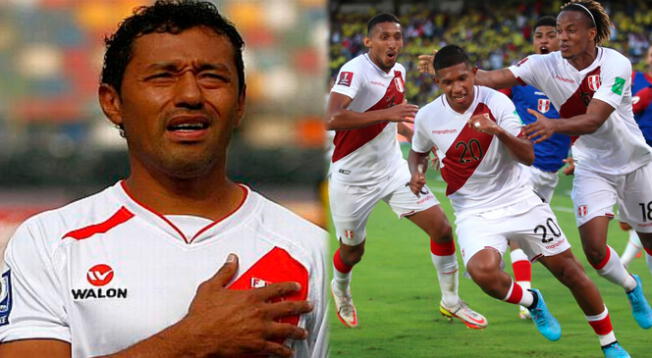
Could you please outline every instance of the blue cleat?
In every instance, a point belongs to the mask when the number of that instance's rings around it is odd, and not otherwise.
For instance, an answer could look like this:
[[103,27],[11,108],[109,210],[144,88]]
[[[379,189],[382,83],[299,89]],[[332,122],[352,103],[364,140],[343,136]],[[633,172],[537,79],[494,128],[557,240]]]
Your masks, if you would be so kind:
[[614,342],[601,348],[604,354],[605,358],[631,358],[631,357],[627,351],[616,341]]
[[528,308],[532,319],[539,332],[546,338],[552,341],[556,341],[560,339],[561,335],[561,328],[558,322],[549,311],[545,303],[542,295],[538,289],[530,289],[530,291],[538,297],[537,304],[534,308]]
[[637,284],[635,288],[631,291],[627,293],[627,297],[629,300],[632,307],[632,313],[635,319],[639,326],[645,329],[648,329],[652,327],[652,310],[649,305],[643,293],[642,284],[639,276],[633,273],[632,277],[636,280]]

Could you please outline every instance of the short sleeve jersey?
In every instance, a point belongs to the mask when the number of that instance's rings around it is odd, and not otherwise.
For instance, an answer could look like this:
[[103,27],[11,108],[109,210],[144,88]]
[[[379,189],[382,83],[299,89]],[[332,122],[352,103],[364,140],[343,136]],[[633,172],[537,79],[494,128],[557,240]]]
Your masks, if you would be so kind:
[[412,150],[421,153],[426,153],[435,145],[442,165],[441,174],[447,184],[446,195],[450,198],[456,214],[487,211],[520,202],[534,195],[525,183],[521,165],[511,157],[505,145],[494,136],[476,130],[467,125],[467,121],[475,114],[485,114],[512,135],[520,135],[522,124],[513,104],[505,94],[486,87],[474,86],[474,100],[465,113],[461,114],[452,109],[444,94],[419,110],[415,120],[415,130],[412,142]]
[[[403,160],[397,139],[397,123],[382,122],[366,127],[336,131],[334,142],[335,147],[332,158],[331,171],[331,178],[341,182],[360,184],[372,184],[383,180],[400,166]],[[389,72],[384,71],[374,64],[367,54],[363,54],[345,63],[340,70],[336,83],[330,92],[342,94],[352,99],[347,109],[356,112],[364,112],[385,109],[404,102],[404,88],[405,68],[397,62]]]
[[17,229],[6,250],[0,310],[0,342],[28,339],[55,339],[71,342],[72,357],[86,357],[115,353],[147,338],[182,319],[186,314],[200,284],[214,275],[231,252],[239,256],[239,271],[229,285],[230,289],[245,290],[283,281],[295,281],[301,284],[301,292],[285,298],[291,300],[308,300],[316,305],[312,313],[288,318],[284,321],[306,328],[311,333],[307,340],[286,342],[301,357],[323,357],[326,353],[325,248],[326,232],[244,186],[245,197],[236,210],[221,220],[210,223],[192,236],[188,236],[164,216],[151,210],[132,199],[122,184],[118,183],[102,192],[55,210],[43,213],[29,219]]
[[573,154],[578,168],[604,174],[617,175],[629,173],[644,165],[652,160],[652,150],[646,143],[633,117],[632,108],[631,80],[632,76],[631,64],[628,59],[616,51],[608,48],[599,47],[595,61],[585,69],[579,71],[575,68],[557,52],[544,55],[532,55],[522,60],[517,64],[509,68],[515,76],[523,82],[539,88],[548,96],[563,118],[568,118],[585,113],[592,98],[608,103],[614,110],[607,120],[594,133],[582,135],[573,143]]
[[[515,86],[511,88],[511,98],[515,106],[519,116],[525,125],[536,121],[536,117],[528,112],[528,109],[533,109],[549,118],[559,118],[559,114],[552,104],[550,100],[543,92],[532,86],[528,85],[522,86]],[[566,135],[555,133],[549,138],[542,142],[534,144],[535,158],[533,166],[541,170],[549,172],[555,172],[561,168],[564,164],[563,160],[567,157],[570,149],[570,137]]]

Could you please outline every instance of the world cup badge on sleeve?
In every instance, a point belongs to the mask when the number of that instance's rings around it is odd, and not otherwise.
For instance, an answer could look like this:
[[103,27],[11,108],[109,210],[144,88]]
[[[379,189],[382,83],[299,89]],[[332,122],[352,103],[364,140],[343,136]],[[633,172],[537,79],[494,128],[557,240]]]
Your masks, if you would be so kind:
[[542,114],[547,112],[550,108],[550,101],[549,99],[541,98],[539,99],[538,100],[538,104],[537,106],[538,112],[542,113]]
[[10,272],[8,269],[6,272],[2,274],[0,285],[0,326],[5,325],[9,323],[9,316],[11,311],[12,305],[12,294]]

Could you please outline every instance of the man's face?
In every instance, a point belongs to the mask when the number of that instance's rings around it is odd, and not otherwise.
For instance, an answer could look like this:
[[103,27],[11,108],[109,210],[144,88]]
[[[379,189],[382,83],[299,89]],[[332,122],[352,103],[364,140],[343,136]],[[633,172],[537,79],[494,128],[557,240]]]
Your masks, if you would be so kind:
[[533,39],[533,46],[535,54],[545,54],[559,50],[559,41],[556,28],[552,26],[540,26],[535,29]]
[[369,48],[369,56],[375,64],[385,71],[389,71],[395,64],[398,56],[403,46],[403,39],[400,24],[392,22],[385,22],[377,24],[373,27],[369,36],[364,39],[365,46]]
[[456,65],[436,70],[435,81],[444,93],[448,102],[455,111],[462,112],[466,111],[472,103],[474,98],[474,80],[477,69],[465,63],[461,63]]
[[134,41],[132,48],[132,57],[125,70],[120,95],[104,84],[100,89],[100,101],[105,112],[113,123],[123,126],[131,158],[152,172],[162,172],[172,177],[193,178],[207,173],[216,166],[224,165],[227,147],[233,128],[238,125],[244,110],[244,90],[241,96],[238,90],[239,81],[234,58],[234,49],[228,38],[204,27],[193,27],[178,34],[164,33],[153,33],[141,36]]
[[594,40],[597,33],[596,28],[589,25],[590,19],[583,13],[576,11],[562,11],[557,18],[557,29],[560,42],[560,49],[562,57],[566,59],[571,60],[580,54],[588,52],[594,44]]

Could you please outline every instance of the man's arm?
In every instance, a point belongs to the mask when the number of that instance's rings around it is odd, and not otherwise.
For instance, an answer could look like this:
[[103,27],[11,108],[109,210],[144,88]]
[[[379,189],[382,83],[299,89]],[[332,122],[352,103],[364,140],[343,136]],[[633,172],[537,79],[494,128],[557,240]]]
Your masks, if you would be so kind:
[[410,190],[416,195],[419,196],[424,185],[426,184],[425,173],[428,166],[428,162],[429,152],[424,153],[420,153],[410,149],[408,157],[408,164],[411,175],[411,179],[409,183]]
[[511,155],[518,161],[526,165],[532,165],[535,157],[532,143],[525,138],[514,136],[489,118],[484,114],[479,114],[471,117],[468,122],[468,125],[481,132],[496,136],[507,148]]
[[[276,342],[288,339],[306,339],[308,331],[294,325],[276,322],[279,318],[306,313],[312,311],[312,305],[306,301],[285,301],[270,303],[272,299],[288,295],[300,289],[297,283],[291,282],[276,283],[263,288],[248,290],[228,290],[226,287],[237,271],[238,263],[236,255],[230,255],[225,264],[214,276],[200,285],[187,314],[182,320],[158,333],[119,352],[104,356],[108,358],[129,357],[164,357],[197,356],[230,357],[247,354],[289,357],[294,353],[286,346]],[[44,356],[58,358],[70,357],[70,344],[61,341],[29,339],[0,345],[0,356],[7,357]]]
[[525,126],[525,133],[530,140],[535,139],[534,143],[538,143],[549,138],[555,133],[559,133],[569,135],[576,135],[589,134],[595,132],[608,118],[614,110],[614,107],[598,99],[592,99],[589,104],[586,113],[569,118],[549,119],[533,109],[528,109],[528,112],[534,115],[538,119],[535,122]]
[[366,127],[378,123],[387,121],[392,122],[413,122],[415,116],[418,110],[418,106],[410,104],[406,102],[386,109],[363,112],[356,112],[347,109],[353,99],[341,93],[331,92],[328,103],[326,114],[327,130],[340,130]]
[[511,88],[511,87],[522,84],[518,80],[516,76],[507,68],[501,69],[488,71],[482,70],[478,70],[475,77],[475,84],[492,88],[497,89]]
[[412,141],[413,133],[414,133],[413,129],[409,127],[409,126],[402,122],[397,123],[397,128],[398,134],[399,134],[405,137],[410,142]]

